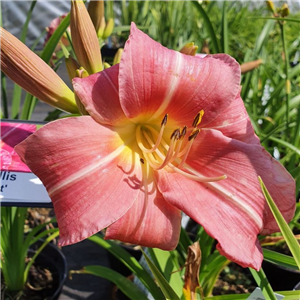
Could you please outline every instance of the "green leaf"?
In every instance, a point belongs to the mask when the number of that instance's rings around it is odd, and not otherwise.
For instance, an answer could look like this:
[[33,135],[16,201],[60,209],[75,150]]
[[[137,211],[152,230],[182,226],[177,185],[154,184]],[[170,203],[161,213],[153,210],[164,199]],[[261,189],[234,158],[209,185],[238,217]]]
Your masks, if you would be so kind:
[[[238,297],[235,293],[233,296],[233,294],[231,295],[224,295],[218,296],[206,297],[205,300],[245,300],[243,299],[247,300],[250,295],[251,294],[238,294]],[[299,299],[299,291],[277,291],[279,292],[275,292],[284,296],[284,300],[294,300]]]
[[255,270],[251,268],[249,268],[250,271],[256,282],[261,289],[261,291],[266,299],[271,300],[277,300],[276,296],[275,296],[272,288],[262,268],[258,271]]
[[286,222],[279,210],[274,201],[270,195],[261,178],[259,176],[260,185],[266,200],[280,229],[292,254],[294,258],[299,269],[300,269],[300,246],[289,226]]
[[203,268],[201,268],[200,275],[200,284],[202,287],[204,296],[207,296],[211,294],[219,275],[224,268],[226,266],[231,262],[225,257],[220,254],[219,251],[215,250],[214,253],[209,256],[206,260],[206,262]]
[[279,253],[268,249],[263,249],[264,260],[281,266],[295,270],[298,270],[296,262],[294,258],[290,256]]
[[191,3],[193,4],[200,13],[203,18],[203,19],[206,24],[207,25],[211,40],[213,53],[220,53],[220,52],[216,35],[214,29],[210,20],[207,14],[203,8],[202,7],[200,3],[196,1],[192,1]]
[[136,275],[155,299],[162,299],[163,295],[160,289],[158,288],[153,279],[147,271],[140,265],[138,261],[119,245],[111,241],[106,241],[98,234],[95,235],[88,238],[88,239],[94,242],[102,247],[106,249],[111,253],[118,259]]
[[165,251],[155,248],[148,248],[148,250],[150,254],[153,261],[159,270],[178,296],[181,297],[182,294],[183,282],[179,271],[180,267],[176,256],[174,251]]
[[69,25],[70,21],[70,14],[68,14],[61,22],[60,24],[50,38],[44,48],[41,54],[41,58],[48,64],[54,52],[56,47],[65,31],[66,31]]
[[128,297],[133,300],[146,300],[148,299],[146,295],[141,291],[140,291],[136,285],[132,283],[129,279],[115,271],[109,268],[101,266],[93,265],[89,265],[91,266],[85,266],[82,270],[78,271],[70,271],[70,274],[90,274],[104,278],[112,282]]
[[228,24],[226,8],[227,6],[227,2],[225,1],[223,2],[222,15],[222,28],[221,33],[222,41],[223,53],[229,53],[228,35]]
[[164,295],[167,300],[179,300],[180,298],[178,296],[169,284],[164,277],[150,259],[145,253],[146,252],[142,251],[148,265],[156,280],[162,291]]
[[264,19],[269,20],[282,21],[286,21],[300,23],[300,19],[287,18],[275,17],[277,18],[271,17],[248,17],[248,19]]

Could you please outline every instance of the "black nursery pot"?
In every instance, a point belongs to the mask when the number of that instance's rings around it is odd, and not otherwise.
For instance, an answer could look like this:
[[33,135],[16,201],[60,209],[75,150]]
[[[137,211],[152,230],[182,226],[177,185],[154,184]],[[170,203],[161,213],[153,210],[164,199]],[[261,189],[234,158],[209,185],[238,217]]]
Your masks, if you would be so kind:
[[[67,277],[67,264],[66,259],[61,250],[51,243],[47,245],[35,259],[34,265],[40,268],[44,268],[50,271],[53,279],[51,286],[51,288],[47,288],[44,292],[43,299],[52,300],[57,300],[62,290],[65,281]],[[29,256],[33,256],[36,250],[44,241],[39,241],[33,245],[29,251]]]
[[[132,273],[123,263],[112,254],[109,252],[108,251],[108,255],[110,262],[110,267],[114,270],[126,277],[131,275]],[[142,254],[141,250],[136,250],[133,245],[130,245],[120,244],[123,249],[125,250],[138,261],[141,258]]]
[[300,271],[295,270],[283,267],[266,261],[263,261],[262,267],[266,275],[266,276],[272,287],[275,291],[278,291],[293,290],[295,287],[300,281]]

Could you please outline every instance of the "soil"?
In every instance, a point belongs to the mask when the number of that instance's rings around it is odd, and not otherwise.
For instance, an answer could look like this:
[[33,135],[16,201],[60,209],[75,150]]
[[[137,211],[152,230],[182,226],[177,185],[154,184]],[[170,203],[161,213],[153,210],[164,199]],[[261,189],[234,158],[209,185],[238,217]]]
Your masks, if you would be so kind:
[[[6,290],[6,286],[2,275],[1,286],[1,299],[8,300],[32,300],[51,299],[51,296],[55,293],[59,279],[57,274],[47,266],[42,266],[44,265],[40,262],[37,256],[36,261],[38,263],[32,265],[29,271],[28,280],[25,287],[23,291],[19,293],[11,293]],[[28,209],[28,214],[27,219],[25,222],[25,233],[28,229],[47,222],[51,220],[54,216],[53,209],[40,208],[38,209]],[[33,255],[33,250],[27,259],[28,262],[31,256]],[[52,224],[49,226],[53,226]]]
[[249,270],[241,267],[235,263],[231,263],[223,269],[219,277],[213,290],[213,295],[238,294],[250,293],[256,288],[256,284]]
[[5,300],[33,300],[50,299],[55,292],[56,288],[55,282],[57,282],[59,278],[55,278],[55,274],[53,275],[51,271],[47,268],[36,265],[32,265],[29,271],[28,277],[28,281],[22,293],[14,294],[9,292],[5,290],[5,283],[2,279],[1,286],[1,298]]

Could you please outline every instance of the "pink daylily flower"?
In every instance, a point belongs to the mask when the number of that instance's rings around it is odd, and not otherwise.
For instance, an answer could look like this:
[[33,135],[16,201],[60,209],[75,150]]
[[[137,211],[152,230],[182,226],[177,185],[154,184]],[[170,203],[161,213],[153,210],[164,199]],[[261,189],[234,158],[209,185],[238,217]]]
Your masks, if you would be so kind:
[[261,176],[287,222],[293,217],[295,206],[295,182],[288,172],[264,150],[254,132],[240,96],[240,68],[238,63],[228,55],[208,55],[204,58],[194,57],[167,49],[151,39],[132,24],[130,37],[126,43],[120,64],[85,78],[74,78],[73,83],[75,91],[90,115],[59,120],[47,124],[15,148],[17,152],[30,168],[44,183],[52,200],[60,229],[60,245],[66,245],[78,242],[107,227],[106,238],[167,250],[175,249],[179,238],[182,211],[204,227],[207,232],[218,241],[217,247],[223,255],[245,267],[249,266],[258,270],[262,261],[262,251],[257,238],[258,233],[266,234],[279,230],[264,199],[257,177]]
[[[61,23],[63,19],[67,16],[67,13],[64,14],[52,20],[49,26],[49,27],[46,28],[47,34],[45,38],[45,42],[44,43],[46,44]],[[64,34],[61,39],[61,42],[66,46],[70,46],[69,41],[66,35],[67,34]],[[58,44],[57,48],[56,46],[56,51],[61,49],[61,46]],[[70,28],[68,27],[67,31],[70,33]]]
[[25,139],[30,135],[36,130],[36,125],[32,124],[29,124],[1,122],[1,150],[0,154],[1,162],[1,170],[8,171],[31,172],[27,165],[22,162],[18,154],[15,152],[14,147],[15,146]]

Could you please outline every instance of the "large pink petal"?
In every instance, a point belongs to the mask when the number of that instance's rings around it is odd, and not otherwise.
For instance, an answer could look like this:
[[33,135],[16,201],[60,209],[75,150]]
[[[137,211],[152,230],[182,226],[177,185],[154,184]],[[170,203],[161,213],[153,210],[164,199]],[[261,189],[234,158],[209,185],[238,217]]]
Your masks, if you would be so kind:
[[258,138],[255,134],[250,120],[246,110],[242,99],[238,94],[235,100],[231,102],[228,108],[227,108],[213,120],[209,123],[203,127],[216,129],[222,132],[226,136],[232,138],[251,144],[258,144],[260,143]]
[[147,116],[154,119],[163,117],[165,113],[179,125],[185,125],[190,126],[197,113],[202,109],[204,110],[203,125],[211,121],[228,106],[238,93],[240,88],[240,68],[237,62],[229,56],[222,54],[206,57],[202,59],[182,54],[164,47],[139,30],[132,23],[130,37],[126,43],[120,66],[119,84],[121,105],[128,118],[136,118],[137,123],[140,117]]
[[19,143],[25,139],[30,135],[36,130],[36,125],[32,124],[13,123],[1,122],[1,170],[15,171],[26,172],[31,172],[27,165],[23,163],[17,153],[15,152],[14,147]]
[[185,178],[179,174],[159,172],[158,186],[166,201],[180,209],[204,227],[207,232],[219,242],[218,248],[222,254],[245,267],[250,266],[256,269],[260,268],[262,257],[261,250],[257,240],[257,234],[261,232],[273,232],[279,230],[275,222],[260,189],[257,176],[261,176],[286,220],[290,220],[294,214],[295,204],[295,184],[293,179],[287,171],[277,162],[259,145],[249,145],[242,142],[225,137],[220,132],[213,130],[202,130],[198,136],[192,151],[187,162],[191,171],[198,175],[211,176],[227,175],[227,179],[212,183],[198,183]]
[[148,247],[159,248],[165,250],[172,250],[177,246],[181,227],[181,212],[177,209],[166,202],[161,194],[157,189],[155,183],[146,182],[143,191],[141,191],[137,200],[127,213],[120,219],[108,227],[105,238],[108,239],[116,239],[121,241]]
[[73,84],[74,90],[89,113],[94,119],[96,121],[101,124],[106,124],[118,126],[122,120],[126,118],[120,105],[119,96],[118,75],[119,77],[119,64],[92,75],[85,78],[73,78]]
[[69,118],[52,122],[44,126],[16,147],[17,152],[30,168],[42,181],[52,199],[60,230],[60,245],[66,245],[75,243],[92,235],[111,224],[124,215],[133,204],[139,194],[141,179],[140,160],[123,144],[131,141],[122,141],[117,133],[96,123],[90,116]]

